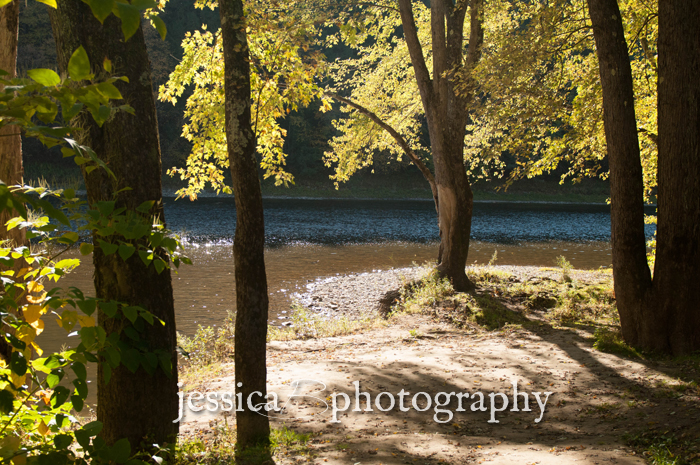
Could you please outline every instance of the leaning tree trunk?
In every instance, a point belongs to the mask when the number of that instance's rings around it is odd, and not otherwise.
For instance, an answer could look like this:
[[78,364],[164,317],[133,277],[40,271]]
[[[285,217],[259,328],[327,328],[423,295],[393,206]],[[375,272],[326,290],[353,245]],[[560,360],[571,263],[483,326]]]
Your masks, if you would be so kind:
[[659,67],[658,92],[658,221],[656,258],[654,274],[655,312],[667,321],[663,327],[648,330],[660,333],[645,345],[658,350],[669,351],[674,354],[687,354],[700,350],[700,287],[697,282],[700,272],[700,3],[696,0],[659,1],[659,37],[658,41]]
[[221,19],[225,69],[225,124],[228,152],[236,207],[237,221],[234,240],[235,282],[236,286],[235,365],[236,392],[241,393],[245,404],[242,411],[236,411],[237,435],[237,445],[243,449],[259,444],[269,443],[270,426],[267,416],[251,411],[248,405],[265,404],[266,386],[266,344],[268,309],[267,283],[264,259],[264,227],[262,198],[256,158],[256,139],[251,126],[251,95],[249,53],[242,0],[220,0],[219,5]]
[[614,286],[623,337],[629,344],[646,347],[656,345],[653,341],[664,333],[662,318],[654,313],[650,304],[651,277],[646,257],[646,244],[644,225],[643,179],[634,106],[633,83],[627,45],[617,0],[588,0],[589,9],[596,46],[603,97],[604,125],[610,170],[611,204],[611,231]]
[[[16,69],[19,17],[19,0],[15,0],[0,9],[0,69],[9,73],[4,79],[14,78],[16,74]],[[6,126],[0,130],[0,181],[9,186],[23,184],[23,171],[20,130],[17,126]],[[5,225],[8,220],[16,215],[4,210],[0,214],[0,241],[9,240],[11,246],[16,247],[29,244],[23,230],[17,227],[7,232]],[[0,357],[9,362],[12,350],[11,345],[6,342],[5,338],[0,338]],[[15,269],[19,270],[24,262],[17,259]]]
[[[480,50],[483,39],[481,2],[477,0],[453,4],[447,0],[436,0],[431,3],[431,25],[433,60],[432,78],[427,67],[417,32],[411,0],[399,0],[400,13],[406,42],[409,51],[427,120],[435,171],[435,179],[438,201],[438,220],[441,238],[438,268],[439,273],[449,278],[456,290],[469,291],[474,289],[465,272],[469,246],[473,208],[473,195],[463,162],[464,137],[468,116],[467,110],[472,98],[471,92],[458,93],[456,89],[456,78],[458,73],[465,73],[468,77],[480,56]],[[468,5],[471,13],[471,27],[467,56],[463,58],[463,37],[464,21]]]
[[[51,17],[60,68],[65,72],[72,53],[81,45],[86,49],[94,71],[99,69],[106,57],[112,61],[115,74],[129,77],[129,83],[117,83],[126,102],[134,108],[135,115],[118,111],[100,129],[88,114],[82,112],[72,124],[82,129],[78,135],[81,142],[91,147],[116,175],[116,181],[100,169],[85,175],[89,205],[114,199],[115,192],[126,187],[132,188],[119,193],[117,205],[133,210],[144,201],[157,201],[150,213],[163,219],[161,180],[161,160],[154,97],[150,75],[150,66],[141,27],[127,42],[123,37],[118,18],[109,16],[102,25],[94,18],[89,6],[79,0],[61,0]],[[147,342],[150,350],[162,349],[171,354],[172,373],[167,374],[160,368],[151,376],[141,367],[133,374],[122,365],[114,370],[109,382],[105,384],[101,362],[98,368],[98,396],[97,417],[104,425],[101,435],[109,445],[121,438],[129,438],[133,449],[146,439],[145,448],[155,443],[160,445],[175,442],[179,426],[172,421],[178,417],[176,334],[171,276],[168,268],[158,275],[153,266],[145,266],[136,253],[124,262],[117,254],[106,256],[99,247],[95,247],[93,257],[95,268],[94,278],[97,298],[116,300],[143,307],[165,322],[165,326],[157,324],[147,329]],[[109,334],[118,328],[119,323],[100,314],[99,323]]]

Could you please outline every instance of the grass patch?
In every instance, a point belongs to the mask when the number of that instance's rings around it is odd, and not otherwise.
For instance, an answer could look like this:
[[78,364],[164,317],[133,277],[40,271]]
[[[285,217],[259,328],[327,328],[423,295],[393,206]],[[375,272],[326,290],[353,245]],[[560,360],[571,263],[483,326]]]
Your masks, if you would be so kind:
[[[524,316],[507,308],[494,296],[487,293],[478,293],[474,295],[466,293],[457,293],[448,279],[440,277],[436,269],[432,269],[424,278],[417,282],[403,287],[399,301],[395,307],[392,316],[397,316],[404,313],[423,313],[449,323],[459,328],[477,327],[491,331],[500,329],[506,326],[519,325],[528,321]],[[509,280],[512,275],[491,269],[488,275],[483,278],[499,282]]]
[[178,352],[182,355],[178,362],[178,373],[179,379],[183,384],[183,389],[187,391],[203,388],[207,380],[223,375],[226,370],[226,365],[233,361],[234,349],[234,330],[235,326],[233,316],[229,316],[222,326],[216,327],[204,327],[200,325],[194,336],[186,336],[181,334],[177,335]]
[[[199,326],[194,336],[178,335],[178,350],[182,356],[179,362],[179,376],[187,391],[203,387],[203,381],[223,374],[229,363],[233,362],[234,354],[235,315],[230,315],[220,327],[209,327]],[[357,333],[386,325],[386,322],[377,316],[368,315],[360,319],[354,319],[344,316],[329,318],[315,313],[294,302],[290,318],[293,326],[282,328],[268,327],[268,341],[279,340],[289,340],[334,337]]]
[[634,348],[625,343],[618,328],[610,328],[600,327],[595,330],[593,348],[602,352],[611,353],[631,358],[636,358],[640,359],[644,358],[641,353]]
[[175,465],[188,465],[195,464],[208,465],[229,464],[233,463],[251,465],[273,465],[276,459],[281,459],[287,456],[307,456],[311,453],[308,445],[311,435],[299,433],[286,427],[272,430],[270,436],[270,444],[258,446],[244,450],[239,450],[236,445],[236,430],[226,422],[222,423],[218,422],[208,431],[181,438],[168,463]]
[[268,340],[289,340],[334,337],[358,333],[385,325],[385,322],[378,317],[367,315],[359,319],[354,319],[344,316],[330,318],[311,311],[297,303],[292,303],[291,327],[279,328],[272,327],[268,329]]
[[645,432],[633,435],[626,435],[624,438],[628,445],[638,450],[647,460],[652,465],[685,465],[696,463],[700,460],[700,453],[698,453],[698,446],[700,443],[700,438],[690,439],[666,433],[660,433],[654,430],[650,430]]

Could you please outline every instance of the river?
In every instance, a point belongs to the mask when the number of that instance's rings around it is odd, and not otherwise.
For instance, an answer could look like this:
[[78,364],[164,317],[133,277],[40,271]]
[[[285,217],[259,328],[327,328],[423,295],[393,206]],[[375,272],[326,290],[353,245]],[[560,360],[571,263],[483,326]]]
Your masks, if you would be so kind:
[[[303,292],[307,283],[319,278],[420,264],[436,258],[438,234],[435,209],[431,201],[329,200],[265,199],[266,242],[266,263],[270,296],[270,323],[279,322],[278,316],[287,311],[295,292]],[[589,269],[610,266],[610,207],[603,205],[513,203],[475,203],[469,263],[487,263],[497,250],[497,264],[552,266],[559,255],[563,255],[578,269]],[[235,227],[235,206],[232,198],[203,198],[194,202],[169,198],[164,199],[166,220],[170,229],[182,235],[194,265],[181,267],[178,273],[173,275],[175,303],[178,330],[185,334],[193,334],[199,325],[219,325],[235,308],[235,290],[233,274],[232,239]],[[79,268],[61,281],[62,287],[77,286],[88,295],[94,295],[92,262],[87,256]],[[65,341],[61,328],[50,325],[40,339],[48,347],[54,347]],[[651,236],[654,230],[651,224],[646,233]]]

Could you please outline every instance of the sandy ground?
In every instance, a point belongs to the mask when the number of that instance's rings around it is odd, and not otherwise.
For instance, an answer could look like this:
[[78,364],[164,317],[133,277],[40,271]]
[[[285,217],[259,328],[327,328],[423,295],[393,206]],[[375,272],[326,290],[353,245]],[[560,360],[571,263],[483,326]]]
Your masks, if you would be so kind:
[[[268,391],[277,392],[285,409],[273,422],[273,427],[287,426],[301,433],[313,432],[309,455],[285,456],[276,463],[381,464],[491,463],[498,464],[632,464],[647,463],[624,444],[623,435],[653,428],[681,436],[698,434],[700,398],[686,395],[659,395],[658,383],[676,383],[660,363],[634,361],[592,350],[589,332],[580,329],[554,328],[532,315],[528,316],[537,323],[530,328],[498,333],[458,331],[420,316],[405,316],[396,324],[359,335],[305,341],[271,342],[268,348]],[[433,399],[438,392],[469,393],[473,398],[464,399],[465,412],[458,412],[456,396],[448,407],[455,416],[445,424],[434,421],[434,406],[421,413],[411,408],[411,400],[416,392],[428,392]],[[181,431],[207,433],[215,421],[233,423],[230,414],[205,412],[198,414],[187,413]],[[398,405],[388,412],[380,412],[374,403],[379,392],[391,392],[398,403],[398,393],[403,389],[411,393],[405,399],[409,412],[400,411]],[[350,410],[338,414],[339,423],[333,423],[331,413],[322,402],[332,403],[331,393],[348,393],[352,403]],[[355,381],[372,397],[373,411],[355,412]],[[514,380],[520,391],[529,393],[530,412],[512,410]],[[210,381],[207,391],[233,391],[234,378],[224,377]],[[499,423],[489,423],[492,392],[496,408],[501,408],[501,392],[509,397],[508,409],[494,414]],[[551,392],[541,423],[534,422],[542,412],[532,392]],[[477,391],[484,393],[486,411],[471,411]],[[306,382],[290,401],[294,380],[316,380],[326,385]],[[424,409],[426,399],[419,395],[416,407]],[[387,409],[389,399],[385,394],[380,405]],[[343,398],[337,397],[337,405],[342,408]],[[438,419],[447,420],[445,412]]]

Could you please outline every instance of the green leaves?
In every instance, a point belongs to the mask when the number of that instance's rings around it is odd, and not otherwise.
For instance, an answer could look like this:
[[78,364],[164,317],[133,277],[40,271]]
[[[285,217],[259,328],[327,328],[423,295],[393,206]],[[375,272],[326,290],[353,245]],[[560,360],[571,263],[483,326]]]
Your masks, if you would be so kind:
[[81,255],[88,255],[92,253],[94,249],[94,245],[89,243],[82,243],[80,246],[80,251]]
[[27,72],[28,76],[35,81],[45,86],[58,86],[61,82],[59,75],[52,70],[48,69],[32,69]]
[[115,5],[115,0],[90,0],[85,2],[90,6],[94,16],[102,23],[109,16],[113,9]]
[[141,15],[140,10],[131,4],[118,2],[120,3],[116,3],[116,8],[114,11],[115,15],[121,19],[121,27],[125,40],[128,40],[138,29],[140,25]]
[[161,37],[162,40],[165,40],[167,32],[167,29],[165,24],[161,18],[157,16],[152,18],[152,21],[154,26]]
[[79,81],[92,78],[90,71],[90,62],[87,53],[81,45],[73,54],[70,59],[68,65],[68,73],[71,79],[75,81]]

